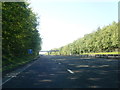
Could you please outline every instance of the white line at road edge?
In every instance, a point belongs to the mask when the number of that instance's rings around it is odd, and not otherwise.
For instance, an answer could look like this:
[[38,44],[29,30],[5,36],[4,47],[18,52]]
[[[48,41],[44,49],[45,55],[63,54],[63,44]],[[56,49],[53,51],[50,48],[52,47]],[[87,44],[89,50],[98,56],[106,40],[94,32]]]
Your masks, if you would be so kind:
[[13,78],[14,77],[11,77],[8,79],[0,85],[1,86]]
[[[0,86],[1,86],[10,80],[15,77],[19,74],[25,70],[37,61],[38,60],[35,61],[31,64],[30,64],[23,68],[23,69],[13,76],[12,76],[3,82]],[[13,72],[14,72],[14,71],[13,70]]]
[[68,72],[72,74],[74,73],[72,70],[68,69],[67,70]]

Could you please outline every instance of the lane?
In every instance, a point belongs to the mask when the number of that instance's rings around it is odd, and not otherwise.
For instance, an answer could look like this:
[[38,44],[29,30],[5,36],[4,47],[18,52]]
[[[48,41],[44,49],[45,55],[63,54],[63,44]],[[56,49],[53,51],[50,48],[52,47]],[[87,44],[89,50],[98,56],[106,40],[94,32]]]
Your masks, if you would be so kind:
[[5,88],[9,87],[10,88],[42,88],[47,87],[45,88],[50,87],[56,87],[57,82],[58,83],[57,87],[61,87],[59,85],[60,82],[61,84],[61,80],[58,81],[58,78],[59,80],[61,76],[61,79],[63,75],[64,77],[66,76],[61,74],[66,73],[67,73],[65,69],[64,68],[60,68],[58,62],[56,62],[53,60],[51,60],[51,57],[49,57],[45,56],[47,57],[42,57],[36,62],[31,66],[28,68],[23,72],[16,77],[9,81],[3,85],[3,89],[5,86]]
[[118,62],[120,60],[115,59],[111,59],[95,58],[81,58],[78,56],[73,57],[72,55],[72,57],[60,58],[56,60],[62,61],[62,62],[64,65],[75,73],[73,77],[72,75],[70,79],[73,79],[74,81],[73,83],[78,86],[81,86],[85,88],[101,88],[99,87],[106,88],[116,88],[120,85],[118,72],[119,70],[118,71],[118,66],[120,66]]
[[36,61],[30,66],[22,72],[15,77],[10,80],[3,85],[3,88],[117,88],[118,86],[118,61],[117,59],[113,59],[89,58],[81,58],[78,56],[43,56]]

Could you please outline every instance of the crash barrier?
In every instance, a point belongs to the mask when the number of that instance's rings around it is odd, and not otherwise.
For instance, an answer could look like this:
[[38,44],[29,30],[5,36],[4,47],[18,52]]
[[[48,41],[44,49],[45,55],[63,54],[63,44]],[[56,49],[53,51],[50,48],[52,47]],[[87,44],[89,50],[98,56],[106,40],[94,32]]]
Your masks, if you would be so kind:
[[120,59],[120,54],[93,54],[89,55],[80,55],[80,57],[88,57],[101,58],[107,58]]

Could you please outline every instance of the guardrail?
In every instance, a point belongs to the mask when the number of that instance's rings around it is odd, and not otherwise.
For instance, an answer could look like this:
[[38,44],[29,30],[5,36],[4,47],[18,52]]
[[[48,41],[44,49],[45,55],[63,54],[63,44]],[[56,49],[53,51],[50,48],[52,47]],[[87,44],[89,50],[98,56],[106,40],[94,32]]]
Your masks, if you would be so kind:
[[94,55],[96,54],[93,54],[89,55],[80,55],[80,57],[89,57],[102,58],[111,58],[116,59],[120,59],[120,54],[100,54]]

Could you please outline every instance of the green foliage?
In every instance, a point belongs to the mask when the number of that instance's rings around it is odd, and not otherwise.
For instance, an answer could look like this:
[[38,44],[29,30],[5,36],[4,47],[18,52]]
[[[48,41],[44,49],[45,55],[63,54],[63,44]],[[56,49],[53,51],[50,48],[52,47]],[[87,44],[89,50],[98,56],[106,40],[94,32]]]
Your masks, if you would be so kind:
[[72,55],[76,54],[91,53],[107,52],[118,52],[119,45],[118,41],[119,43],[118,32],[118,23],[114,22],[112,24],[104,27],[101,29],[99,26],[98,29],[96,31],[89,34],[84,35],[84,37],[74,41],[74,42],[60,48],[57,48],[61,51],[59,53],[62,55]]
[[[27,62],[28,59],[31,60],[38,55],[40,48],[41,50],[40,44],[41,46],[41,39],[37,29],[38,23],[36,14],[34,14],[32,10],[28,6],[30,5],[26,2],[3,2],[2,5],[2,53],[3,67],[14,64],[22,63],[23,62]],[[32,49],[33,50],[33,54],[32,55],[28,54],[28,49]],[[25,57],[27,58],[22,58]]]

